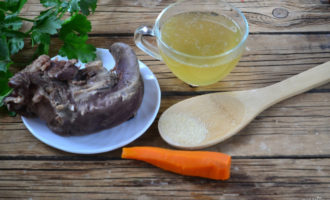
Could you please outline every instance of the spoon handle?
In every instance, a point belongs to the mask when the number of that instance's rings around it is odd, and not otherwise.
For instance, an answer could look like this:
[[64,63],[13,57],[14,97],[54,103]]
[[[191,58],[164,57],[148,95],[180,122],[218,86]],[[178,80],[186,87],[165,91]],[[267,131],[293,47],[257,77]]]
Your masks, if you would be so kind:
[[266,108],[274,104],[283,100],[302,93],[316,87],[320,86],[329,82],[330,80],[330,60],[329,62],[324,63],[294,76],[273,85],[260,89],[260,94],[264,97],[263,101],[265,108]]

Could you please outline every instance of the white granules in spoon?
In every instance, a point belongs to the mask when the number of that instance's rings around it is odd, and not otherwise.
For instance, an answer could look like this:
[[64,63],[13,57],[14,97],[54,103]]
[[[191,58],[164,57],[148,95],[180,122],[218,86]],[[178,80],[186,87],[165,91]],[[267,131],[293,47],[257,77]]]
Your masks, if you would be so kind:
[[182,145],[194,145],[199,144],[205,139],[208,132],[208,131],[204,123],[197,118],[193,117],[190,116],[186,114],[181,113],[179,114],[166,114],[162,115],[163,119],[159,121],[159,129],[161,133],[163,129],[167,133],[165,137],[169,139],[174,143],[176,143]]

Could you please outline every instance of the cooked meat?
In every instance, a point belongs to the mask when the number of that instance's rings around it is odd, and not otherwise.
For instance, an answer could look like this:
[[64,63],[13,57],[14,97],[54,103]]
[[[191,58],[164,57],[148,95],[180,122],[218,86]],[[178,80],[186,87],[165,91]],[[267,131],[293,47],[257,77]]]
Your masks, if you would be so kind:
[[140,75],[138,62],[135,53],[128,45],[121,43],[115,43],[109,48],[116,62],[115,68],[111,71],[107,71],[102,65],[101,61],[97,61],[87,64],[85,69],[79,69],[75,66],[76,60],[63,61],[51,60],[47,55],[42,55],[30,65],[10,78],[9,85],[14,90],[4,101],[10,111],[14,111],[26,117],[38,117],[46,122],[48,127],[53,131],[61,135],[81,135],[90,133],[115,126],[126,121],[135,115],[142,101],[143,93],[143,82]]

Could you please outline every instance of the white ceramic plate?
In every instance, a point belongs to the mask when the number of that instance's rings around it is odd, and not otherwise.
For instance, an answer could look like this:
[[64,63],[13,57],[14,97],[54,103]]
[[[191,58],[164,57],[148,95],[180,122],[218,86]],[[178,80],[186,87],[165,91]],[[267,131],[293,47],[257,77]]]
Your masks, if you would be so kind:
[[[83,154],[93,154],[107,152],[124,146],[130,143],[142,135],[150,126],[153,122],[157,114],[159,109],[161,96],[160,89],[157,79],[149,68],[143,63],[139,61],[140,70],[144,83],[144,94],[142,103],[135,117],[125,122],[118,126],[95,133],[83,136],[74,136],[66,137],[58,135],[51,131],[46,125],[46,123],[38,118],[30,118],[22,117],[23,122],[29,131],[38,139],[48,145],[67,152]],[[98,58],[104,62],[105,67],[109,69],[114,66],[114,61],[109,51],[102,49],[97,49]]]

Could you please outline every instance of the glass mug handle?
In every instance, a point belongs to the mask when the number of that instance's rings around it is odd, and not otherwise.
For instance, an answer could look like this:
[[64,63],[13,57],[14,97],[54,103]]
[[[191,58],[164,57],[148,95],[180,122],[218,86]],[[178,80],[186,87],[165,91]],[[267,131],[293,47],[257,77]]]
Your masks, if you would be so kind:
[[134,34],[134,39],[136,46],[146,53],[155,58],[159,60],[162,60],[157,47],[152,44],[146,40],[143,39],[143,36],[151,36],[155,37],[154,30],[151,28],[147,26],[139,26],[141,27],[137,28]]

